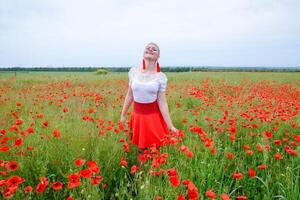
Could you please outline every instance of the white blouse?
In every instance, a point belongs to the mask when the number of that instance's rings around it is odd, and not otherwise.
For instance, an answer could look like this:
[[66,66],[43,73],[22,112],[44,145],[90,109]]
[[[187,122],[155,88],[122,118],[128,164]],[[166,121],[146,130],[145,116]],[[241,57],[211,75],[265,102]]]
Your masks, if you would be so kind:
[[150,103],[154,102],[157,98],[158,92],[164,92],[166,91],[167,83],[167,79],[166,75],[162,72],[151,73],[143,72],[137,67],[131,67],[128,73],[129,79],[129,87],[131,87],[134,101],[141,103]]

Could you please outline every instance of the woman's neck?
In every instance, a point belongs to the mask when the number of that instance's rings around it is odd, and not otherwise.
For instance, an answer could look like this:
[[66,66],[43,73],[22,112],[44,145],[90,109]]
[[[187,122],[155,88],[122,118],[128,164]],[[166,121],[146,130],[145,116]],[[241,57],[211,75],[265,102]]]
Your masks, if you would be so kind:
[[145,69],[142,71],[149,72],[156,72],[156,61],[149,60],[145,60],[146,69]]

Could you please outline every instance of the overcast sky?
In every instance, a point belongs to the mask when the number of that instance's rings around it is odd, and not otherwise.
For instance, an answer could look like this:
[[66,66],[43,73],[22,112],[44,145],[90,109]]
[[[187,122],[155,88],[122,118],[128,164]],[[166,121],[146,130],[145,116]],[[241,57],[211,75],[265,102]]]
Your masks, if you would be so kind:
[[0,0],[0,66],[35,66],[39,67],[56,66],[132,66],[141,64],[143,50],[146,44],[152,41],[158,44],[161,51],[160,66],[167,66],[300,66],[300,0],[152,0],[40,0]]

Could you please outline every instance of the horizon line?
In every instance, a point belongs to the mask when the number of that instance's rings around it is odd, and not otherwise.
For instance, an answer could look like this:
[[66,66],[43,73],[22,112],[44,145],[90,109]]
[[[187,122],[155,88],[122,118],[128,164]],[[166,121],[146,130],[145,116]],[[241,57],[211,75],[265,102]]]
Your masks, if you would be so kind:
[[[166,66],[161,66],[161,68],[167,67],[176,68],[182,67],[187,68],[192,67],[201,68],[199,67],[216,68],[237,68],[235,67],[242,68],[259,68],[257,67],[264,68],[300,68],[300,64],[299,66],[278,66],[260,65],[254,65],[250,66],[244,65],[232,65],[234,66],[228,65],[222,65],[224,66],[218,65],[164,65]],[[89,66],[87,65],[79,66],[74,65],[76,66],[67,65],[69,66],[60,65],[58,66],[0,66],[0,68],[129,68],[133,66],[134,65],[128,66]]]

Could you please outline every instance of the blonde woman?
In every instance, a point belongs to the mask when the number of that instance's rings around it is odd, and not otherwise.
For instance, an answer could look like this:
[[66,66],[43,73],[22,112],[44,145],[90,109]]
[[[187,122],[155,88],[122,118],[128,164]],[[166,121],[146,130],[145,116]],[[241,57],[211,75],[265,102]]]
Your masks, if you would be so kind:
[[121,114],[120,122],[125,126],[126,120],[126,114],[133,101],[134,105],[133,110],[131,113],[129,122],[130,132],[130,138],[133,144],[137,145],[140,150],[142,150],[153,145],[160,146],[163,138],[171,132],[178,133],[178,129],[174,127],[170,116],[165,94],[167,86],[167,78],[165,74],[160,71],[158,60],[160,56],[160,51],[158,45],[154,43],[149,43],[144,50],[142,63],[140,67],[132,67],[129,72],[129,86]]

